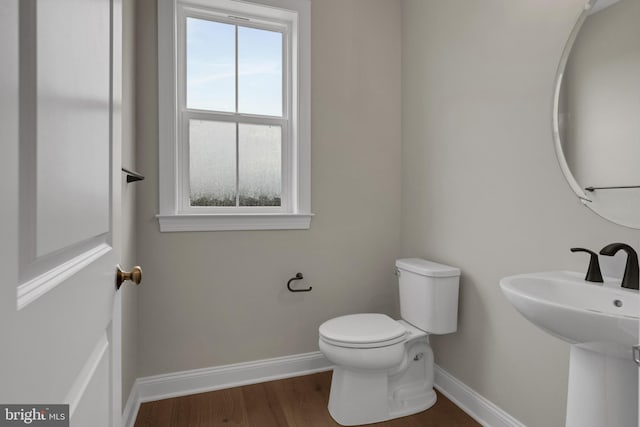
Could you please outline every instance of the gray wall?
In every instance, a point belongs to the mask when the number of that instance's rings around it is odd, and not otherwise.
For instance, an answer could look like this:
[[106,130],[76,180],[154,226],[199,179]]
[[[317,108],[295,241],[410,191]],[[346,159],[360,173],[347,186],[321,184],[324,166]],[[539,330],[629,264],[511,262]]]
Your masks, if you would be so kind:
[[[316,214],[308,231],[160,233],[157,224],[158,202],[156,0],[137,1],[137,107],[138,167],[148,177],[138,189],[137,221],[138,259],[144,269],[144,285],[139,288],[138,377],[301,353],[317,351],[317,326],[326,319],[343,314],[370,310],[397,315],[397,294],[393,266],[400,249],[401,139],[401,12],[399,0],[324,0],[312,2],[312,211]],[[300,271],[305,274],[304,284],[314,286],[311,293],[293,294],[286,291],[286,281]]]
[[512,274],[566,269],[584,271],[588,262],[584,255],[570,254],[569,247],[580,246],[598,250],[608,242],[623,241],[638,247],[640,232],[608,223],[581,205],[569,188],[556,161],[551,131],[551,114],[555,72],[565,42],[584,1],[531,1],[403,0],[403,89],[402,96],[403,168],[402,255],[428,258],[460,267],[462,271],[458,333],[433,338],[437,364],[530,427],[564,426],[569,345],[535,328],[514,310],[499,290],[498,279]]

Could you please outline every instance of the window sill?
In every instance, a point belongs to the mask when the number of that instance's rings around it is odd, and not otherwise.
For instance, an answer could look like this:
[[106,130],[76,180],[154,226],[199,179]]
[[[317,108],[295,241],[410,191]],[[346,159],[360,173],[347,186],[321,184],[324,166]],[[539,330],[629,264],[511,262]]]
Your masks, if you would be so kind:
[[309,229],[311,218],[314,214],[254,214],[251,213],[247,214],[194,214],[172,215],[157,215],[159,222],[161,232],[217,231],[263,230]]

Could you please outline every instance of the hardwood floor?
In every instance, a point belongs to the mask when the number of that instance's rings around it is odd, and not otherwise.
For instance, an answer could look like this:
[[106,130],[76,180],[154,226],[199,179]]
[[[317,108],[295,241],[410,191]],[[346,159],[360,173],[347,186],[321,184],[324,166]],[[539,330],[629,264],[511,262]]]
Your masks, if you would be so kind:
[[[146,403],[142,403],[134,427],[227,427],[231,426],[250,427],[318,427],[339,426],[329,415],[327,408],[331,379],[331,371],[310,375],[210,392]],[[467,427],[480,425],[438,392],[438,402],[427,411],[414,415],[376,424],[381,427]]]

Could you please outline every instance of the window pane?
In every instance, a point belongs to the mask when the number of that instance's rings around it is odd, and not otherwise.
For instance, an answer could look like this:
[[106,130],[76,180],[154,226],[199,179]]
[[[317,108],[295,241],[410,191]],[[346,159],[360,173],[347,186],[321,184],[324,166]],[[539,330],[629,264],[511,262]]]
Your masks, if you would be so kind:
[[190,175],[190,206],[236,206],[236,123],[207,121],[201,120],[189,120]]
[[239,198],[240,206],[281,206],[281,128],[277,126],[239,124]]
[[187,18],[187,95],[186,102],[187,108],[231,112],[235,112],[235,26],[233,25],[192,18]]
[[238,108],[240,113],[244,113],[277,116],[282,116],[282,100],[283,96],[282,87],[283,74],[282,69],[282,49],[283,37],[282,33],[238,26]]

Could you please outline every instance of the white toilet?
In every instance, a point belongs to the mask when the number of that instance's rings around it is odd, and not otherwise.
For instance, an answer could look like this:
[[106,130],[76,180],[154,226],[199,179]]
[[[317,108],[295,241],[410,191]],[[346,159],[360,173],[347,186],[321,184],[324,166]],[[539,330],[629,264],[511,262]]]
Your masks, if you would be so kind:
[[457,331],[457,313],[460,269],[416,258],[396,260],[399,283],[400,306],[402,320],[396,321],[383,314],[366,313],[342,316],[324,322],[319,328],[319,349],[334,365],[328,408],[332,417],[341,425],[359,425],[379,422],[405,416],[426,410],[437,402],[433,386],[433,353],[429,344],[428,334],[445,334]]

